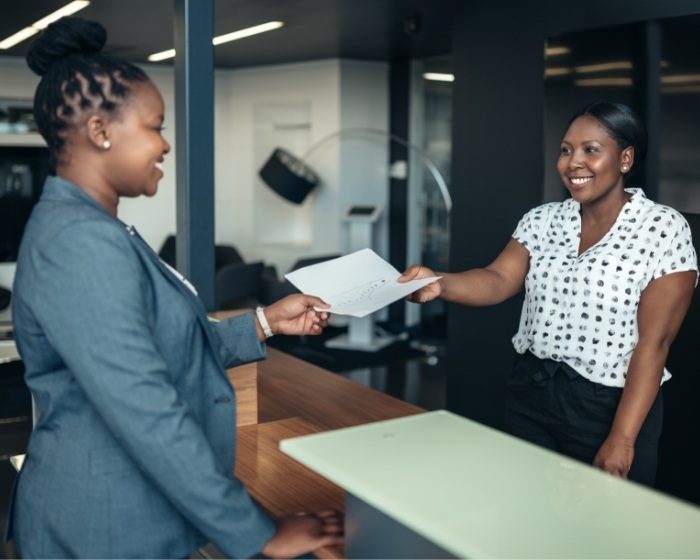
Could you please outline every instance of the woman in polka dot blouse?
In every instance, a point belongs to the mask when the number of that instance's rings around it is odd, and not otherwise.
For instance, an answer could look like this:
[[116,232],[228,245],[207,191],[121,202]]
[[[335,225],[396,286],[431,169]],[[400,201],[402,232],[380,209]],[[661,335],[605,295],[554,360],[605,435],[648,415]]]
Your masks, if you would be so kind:
[[[510,432],[527,440],[592,464],[614,475],[652,485],[656,474],[657,452],[663,414],[660,386],[671,377],[665,367],[668,351],[687,312],[697,280],[697,260],[687,222],[678,211],[648,200],[641,189],[624,187],[625,178],[646,155],[646,132],[635,114],[625,105],[596,101],[574,114],[562,141],[557,169],[571,197],[564,201],[544,204],[525,214],[502,253],[487,267],[456,273],[440,273],[443,278],[408,297],[418,304],[437,298],[472,306],[494,305],[526,289],[519,328],[512,341],[519,356],[508,382],[506,427]],[[431,276],[436,273],[418,264],[407,268],[401,280]]]

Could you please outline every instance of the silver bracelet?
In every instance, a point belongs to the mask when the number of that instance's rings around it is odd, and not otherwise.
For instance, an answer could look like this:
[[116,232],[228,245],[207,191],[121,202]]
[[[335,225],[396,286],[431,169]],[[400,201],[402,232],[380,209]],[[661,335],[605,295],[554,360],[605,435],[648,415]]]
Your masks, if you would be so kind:
[[258,306],[255,310],[256,316],[258,320],[266,338],[270,338],[274,334],[265,316],[262,306]]

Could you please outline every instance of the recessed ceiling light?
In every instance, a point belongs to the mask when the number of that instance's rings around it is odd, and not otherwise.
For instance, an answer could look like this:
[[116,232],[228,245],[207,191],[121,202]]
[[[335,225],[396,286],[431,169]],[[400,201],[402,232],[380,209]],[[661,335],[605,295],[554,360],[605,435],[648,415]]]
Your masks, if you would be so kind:
[[427,72],[423,74],[423,79],[433,81],[454,82],[454,75],[450,73],[443,73]]
[[90,0],[75,0],[61,8],[38,20],[29,26],[0,41],[0,49],[5,50],[10,48],[32,36],[45,28],[52,23],[65,16],[71,15],[85,8],[90,4]]
[[[213,38],[212,44],[216,45],[241,39],[254,35],[277,29],[283,26],[285,22],[277,21],[272,21],[263,24],[239,30],[226,34],[218,36]],[[162,61],[173,57],[177,54],[175,49],[170,49],[149,55],[147,59],[152,62]]]

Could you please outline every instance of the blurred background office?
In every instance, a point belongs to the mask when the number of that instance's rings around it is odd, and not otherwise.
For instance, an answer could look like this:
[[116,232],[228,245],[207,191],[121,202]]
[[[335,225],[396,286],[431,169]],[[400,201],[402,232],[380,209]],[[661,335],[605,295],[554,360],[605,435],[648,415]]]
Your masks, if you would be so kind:
[[[211,293],[238,278],[239,292],[215,292],[209,307],[235,307],[263,303],[290,289],[282,274],[298,266],[348,252],[352,247],[347,210],[360,204],[380,210],[372,231],[372,248],[399,269],[418,261],[440,269],[459,270],[488,263],[504,246],[523,212],[539,203],[565,197],[554,170],[558,147],[569,114],[586,102],[599,98],[630,103],[644,118],[651,134],[650,156],[637,180],[651,198],[678,208],[690,220],[697,248],[700,237],[700,5],[696,0],[590,0],[573,4],[536,0],[213,0],[214,72],[213,213],[199,217],[213,222]],[[522,299],[516,298],[495,308],[469,309],[436,304],[422,307],[398,303],[376,318],[377,336],[393,336],[393,342],[380,351],[341,352],[300,340],[282,348],[303,358],[427,408],[445,408],[493,426],[502,425],[504,383],[514,355],[509,341],[516,328]],[[0,288],[11,289],[17,245],[28,210],[37,199],[47,169],[46,152],[31,117],[31,100],[37,80],[22,60],[30,41],[6,40],[66,4],[68,0],[26,0],[4,9],[0,27]],[[76,15],[99,21],[108,29],[111,53],[144,65],[166,100],[166,137],[173,146],[157,198],[123,201],[120,212],[165,259],[176,264],[177,212],[176,85],[172,54],[178,0],[96,0],[82,3]],[[699,376],[700,303],[695,300],[671,354],[668,367],[675,377],[665,388],[666,414],[658,480],[659,489],[700,504],[700,450],[694,443],[700,431]],[[298,204],[270,189],[258,173],[278,146],[302,159],[318,177],[308,195]],[[29,425],[18,365],[1,364],[3,394],[20,396],[1,400],[0,454],[6,456],[22,447]],[[347,327],[341,319],[327,336],[335,336]],[[3,461],[3,492],[12,476]],[[447,185],[451,210],[434,171]],[[6,307],[0,315],[7,331],[11,317]]]

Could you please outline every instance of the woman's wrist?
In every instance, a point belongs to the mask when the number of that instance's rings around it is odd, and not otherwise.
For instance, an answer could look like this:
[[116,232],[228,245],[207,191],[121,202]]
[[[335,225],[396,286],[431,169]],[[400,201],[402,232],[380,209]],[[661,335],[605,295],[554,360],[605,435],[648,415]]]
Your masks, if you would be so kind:
[[258,334],[263,336],[263,340],[272,337],[274,333],[267,319],[266,315],[262,306],[258,306],[255,310],[256,322],[256,330],[259,326]]
[[636,437],[629,435],[624,434],[611,431],[609,436],[623,443],[626,443],[633,446],[636,441]]
[[437,282],[440,287],[440,295],[437,297],[445,301],[449,301],[449,293],[448,286],[450,273],[435,272],[435,276],[441,276]]
[[608,438],[614,440],[619,443],[633,447],[635,445],[638,432],[639,431],[635,432],[631,430],[626,430],[622,428],[613,425],[609,433]]

